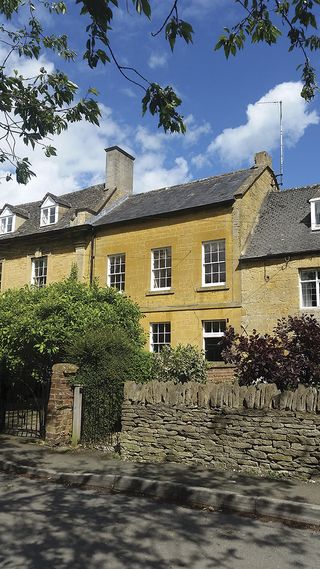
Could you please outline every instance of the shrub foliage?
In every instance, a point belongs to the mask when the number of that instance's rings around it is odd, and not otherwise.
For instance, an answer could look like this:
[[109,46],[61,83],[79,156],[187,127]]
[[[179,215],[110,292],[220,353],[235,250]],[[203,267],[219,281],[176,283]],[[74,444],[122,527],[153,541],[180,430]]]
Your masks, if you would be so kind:
[[232,326],[227,329],[223,342],[223,355],[226,362],[236,364],[238,381],[243,385],[255,384],[260,382],[269,383],[275,383],[279,389],[296,388],[299,383],[311,386],[320,386],[320,363],[319,359],[320,347],[320,324],[312,315],[302,315],[301,317],[291,316],[279,320],[272,334],[259,335],[255,329],[252,334],[247,336],[236,334]]
[[16,377],[23,374],[40,381],[55,362],[62,361],[66,356],[66,347],[71,345],[78,337],[83,337],[92,330],[98,330],[102,327],[117,327],[124,331],[129,341],[138,347],[143,345],[144,337],[139,323],[140,313],[138,306],[112,289],[102,288],[95,284],[91,286],[78,282],[72,274],[68,279],[43,288],[27,287],[7,291],[0,295],[0,367]]
[[185,383],[189,381],[206,382],[206,364],[203,351],[189,344],[185,345],[179,344],[176,348],[164,347],[159,354],[154,354],[153,378],[160,381],[173,381],[176,383]]

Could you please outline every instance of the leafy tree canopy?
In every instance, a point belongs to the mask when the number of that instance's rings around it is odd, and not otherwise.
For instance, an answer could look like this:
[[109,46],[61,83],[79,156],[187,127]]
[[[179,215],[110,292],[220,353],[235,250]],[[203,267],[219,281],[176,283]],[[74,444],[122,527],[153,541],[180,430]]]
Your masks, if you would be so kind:
[[[39,59],[40,55],[50,50],[65,60],[73,61],[77,54],[68,46],[68,36],[47,33],[39,14],[44,10],[57,17],[67,17],[67,3],[62,1],[42,0],[1,0],[0,11],[3,21],[0,25],[0,162],[14,166],[17,182],[26,184],[34,174],[28,157],[17,156],[15,145],[18,138],[31,147],[42,146],[46,157],[55,156],[56,150],[48,141],[48,137],[58,134],[67,129],[70,123],[83,120],[98,124],[100,113],[96,98],[98,93],[91,87],[86,96],[78,100],[78,88],[65,73],[57,70],[50,72],[42,67],[35,76],[25,77],[10,67],[11,56]],[[242,11],[243,17],[231,28],[225,28],[214,49],[223,49],[226,56],[235,55],[245,44],[248,39],[253,43],[264,42],[270,45],[275,44],[281,35],[287,36],[289,51],[300,50],[302,55],[301,71],[303,82],[302,96],[308,101],[314,97],[317,86],[315,71],[309,56],[320,48],[320,38],[317,32],[317,12],[320,0],[233,0]],[[86,34],[86,42],[83,48],[83,58],[92,69],[99,64],[112,63],[124,77],[143,91],[142,110],[158,117],[158,126],[169,132],[186,132],[183,118],[178,111],[181,101],[171,86],[161,86],[155,82],[149,82],[136,68],[122,65],[112,47],[112,24],[115,10],[132,6],[137,15],[151,20],[156,0],[73,0],[73,4],[78,7]],[[159,29],[153,32],[154,37],[163,33],[173,51],[177,38],[181,38],[187,43],[191,43],[193,38],[193,25],[180,17],[181,0],[172,0],[171,8]],[[23,12],[23,23],[18,17]]]
[[0,295],[0,361],[1,367],[18,379],[19,375],[31,376],[40,381],[54,363],[66,358],[66,350],[80,337],[84,337],[91,331],[103,328],[122,330],[131,344],[138,349],[144,344],[144,337],[139,321],[141,315],[138,306],[113,289],[101,288],[95,284],[91,287],[78,281],[72,276],[61,282],[52,284],[43,288],[29,287],[9,290]]

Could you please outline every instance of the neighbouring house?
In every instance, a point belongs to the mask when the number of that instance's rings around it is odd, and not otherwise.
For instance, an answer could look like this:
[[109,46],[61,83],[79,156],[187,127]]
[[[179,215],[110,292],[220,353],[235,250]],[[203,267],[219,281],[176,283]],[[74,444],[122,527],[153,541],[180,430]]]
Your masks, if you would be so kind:
[[250,318],[248,303],[250,273],[249,262],[258,272],[262,261],[248,258],[262,220],[260,212],[272,198],[281,195],[271,165],[271,159],[265,151],[255,155],[255,164],[251,168],[144,193],[133,194],[133,156],[116,146],[107,149],[106,183],[79,191],[59,196],[47,192],[41,201],[17,206],[5,205],[0,212],[0,259],[1,291],[31,283],[37,286],[42,286],[67,276],[73,263],[78,263],[80,278],[90,282],[95,277],[101,284],[115,287],[138,303],[144,315],[142,324],[150,339],[150,350],[157,352],[165,345],[189,343],[205,349],[207,360],[217,361],[221,359],[219,342],[227,324],[232,324],[238,331]]
[[248,333],[254,329],[271,333],[279,318],[306,313],[319,315],[320,302],[320,184],[268,194],[262,205],[258,221],[240,259],[240,265],[242,276],[242,296],[243,310],[242,324]]

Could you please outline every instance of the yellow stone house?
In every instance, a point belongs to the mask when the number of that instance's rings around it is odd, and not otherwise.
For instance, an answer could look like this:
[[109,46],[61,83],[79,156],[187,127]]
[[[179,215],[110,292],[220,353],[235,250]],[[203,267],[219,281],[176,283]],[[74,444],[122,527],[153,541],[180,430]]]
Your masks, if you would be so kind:
[[269,194],[262,205],[258,220],[240,259],[240,266],[242,277],[242,297],[243,309],[242,326],[249,333],[254,329],[263,332],[271,332],[280,318],[292,315],[311,314],[320,318],[320,184]]
[[260,213],[270,196],[279,195],[277,182],[271,167],[270,157],[264,152],[258,153],[251,168],[144,193],[132,194],[134,157],[116,146],[106,149],[107,163],[105,183],[58,197],[48,192],[41,201],[14,206],[7,204],[0,211],[0,284],[2,292],[11,287],[19,287],[29,283],[40,287],[69,275],[73,262],[78,264],[80,278],[89,282],[96,277],[102,286],[107,285],[115,287],[138,303],[144,315],[142,323],[147,335],[150,350],[157,352],[165,345],[189,343],[205,349],[207,359],[215,361],[220,359],[219,342],[228,323],[238,330],[252,318],[255,309],[250,299],[250,285],[256,290],[257,284],[251,277],[253,266],[259,279],[260,260],[251,260],[250,253],[260,221]]

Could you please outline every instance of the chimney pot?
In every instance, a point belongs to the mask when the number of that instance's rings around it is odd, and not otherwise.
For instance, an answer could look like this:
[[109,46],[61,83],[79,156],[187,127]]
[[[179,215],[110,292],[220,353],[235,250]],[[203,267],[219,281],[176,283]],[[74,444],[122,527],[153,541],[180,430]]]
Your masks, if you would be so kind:
[[272,157],[266,151],[263,151],[256,153],[254,158],[255,164],[255,166],[259,167],[260,166],[270,166],[268,167],[272,168]]
[[109,201],[111,202],[118,201],[132,194],[133,190],[133,165],[135,158],[118,146],[113,146],[105,149],[106,153],[106,189],[111,190],[116,190],[112,195]]

